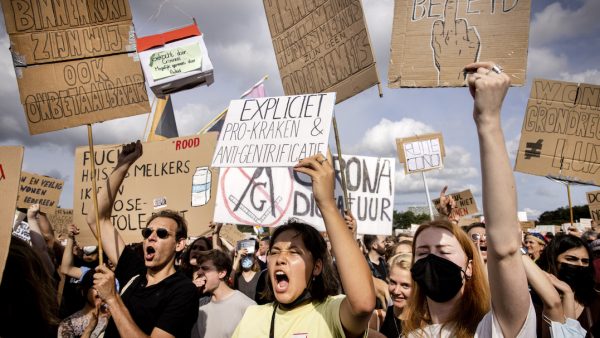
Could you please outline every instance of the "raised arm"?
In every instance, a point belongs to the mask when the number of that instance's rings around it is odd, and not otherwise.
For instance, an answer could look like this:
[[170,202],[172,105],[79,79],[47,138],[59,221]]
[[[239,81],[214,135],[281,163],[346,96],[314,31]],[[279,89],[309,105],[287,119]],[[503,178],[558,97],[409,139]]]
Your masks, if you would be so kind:
[[[122,183],[129,168],[142,154],[142,145],[140,141],[124,145],[118,159],[117,164],[113,171],[107,180],[100,182],[98,196],[98,211],[103,250],[109,259],[116,264],[125,246],[123,239],[113,225],[110,218],[113,206],[118,190]],[[92,232],[96,235],[96,216],[93,204],[87,209],[87,216],[86,220]]]
[[82,272],[81,268],[75,266],[73,256],[73,248],[75,240],[75,236],[80,232],[75,225],[71,224],[68,228],[68,234],[67,243],[63,255],[60,268],[60,272],[70,277],[80,279],[82,276]]
[[375,295],[371,272],[355,241],[344,219],[338,210],[334,198],[334,170],[329,160],[325,159],[319,154],[302,160],[295,166],[295,170],[311,176],[314,196],[322,215],[331,245],[333,251],[337,253],[336,260],[339,274],[346,297],[340,306],[340,319],[347,337],[358,337],[363,335],[367,327],[371,315],[375,306]]
[[521,248],[520,229],[517,217],[517,201],[515,183],[505,144],[500,115],[501,106],[510,84],[510,79],[505,73],[493,71],[494,64],[487,62],[481,62],[468,65],[464,68],[468,72],[475,72],[467,77],[470,91],[474,99],[473,116],[477,127],[480,149],[483,195],[483,208],[486,221],[488,260],[488,271],[492,300],[492,308],[505,337],[513,337],[518,334],[526,320],[530,305],[530,299],[525,272],[521,259],[520,246]]
[[528,281],[532,288],[540,297],[543,303],[543,314],[547,316],[550,320],[557,322],[564,323],[565,319],[565,315],[561,301],[561,297],[544,271],[539,268],[531,259],[528,255],[522,255],[523,263]]

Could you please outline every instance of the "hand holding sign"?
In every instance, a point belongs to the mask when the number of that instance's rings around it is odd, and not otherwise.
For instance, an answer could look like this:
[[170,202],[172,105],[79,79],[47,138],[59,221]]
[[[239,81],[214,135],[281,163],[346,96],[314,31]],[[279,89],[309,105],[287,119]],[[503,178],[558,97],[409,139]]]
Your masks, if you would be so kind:
[[457,18],[457,11],[459,0],[446,0],[443,18],[435,21],[432,28],[432,32],[431,45],[433,50],[435,65],[438,71],[438,84],[446,82],[452,82],[460,79],[463,73],[460,66],[464,64],[478,61],[480,42],[479,36],[475,27],[469,27],[466,19]]
[[303,159],[294,167],[295,171],[309,175],[312,181],[312,187],[315,200],[319,206],[323,206],[327,203],[333,203],[335,207],[334,195],[335,173],[331,163],[331,158],[327,159],[321,153],[313,156]]

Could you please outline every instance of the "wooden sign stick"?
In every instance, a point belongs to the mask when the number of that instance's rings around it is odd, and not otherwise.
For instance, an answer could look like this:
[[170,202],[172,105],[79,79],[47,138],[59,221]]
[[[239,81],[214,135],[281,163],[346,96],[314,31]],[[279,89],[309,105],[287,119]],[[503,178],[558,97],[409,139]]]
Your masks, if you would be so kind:
[[102,265],[103,263],[103,251],[101,234],[99,218],[99,214],[97,196],[96,176],[95,169],[95,155],[93,146],[92,125],[88,123],[88,140],[90,152],[91,165],[90,163],[91,170],[92,186],[93,192],[92,194],[95,214],[96,224],[96,237],[98,244],[98,252],[99,264]]

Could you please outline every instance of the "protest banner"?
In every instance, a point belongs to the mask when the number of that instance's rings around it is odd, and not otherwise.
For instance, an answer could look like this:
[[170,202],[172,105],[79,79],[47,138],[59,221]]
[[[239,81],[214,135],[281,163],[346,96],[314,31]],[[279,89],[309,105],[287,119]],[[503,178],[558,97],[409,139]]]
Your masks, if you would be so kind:
[[441,133],[431,133],[412,137],[396,139],[397,149],[400,163],[404,163],[405,174],[443,168],[443,158],[445,155],[445,150],[443,141],[443,137]]
[[143,75],[138,61],[134,60],[134,54],[119,54],[109,56],[62,62],[43,65],[16,68],[20,97],[29,127],[30,134],[37,134],[123,117],[146,113],[150,111]]
[[300,0],[292,6],[287,0],[263,0],[276,58],[285,94],[292,95],[327,92],[337,92],[336,104],[379,83],[374,57],[362,7],[361,0],[338,1],[334,0],[320,0],[316,1]]
[[2,203],[0,206],[0,280],[2,280],[3,273],[8,255],[11,238],[12,227],[15,220],[15,212],[20,180],[21,168],[23,159],[24,149],[22,146],[0,146],[0,196],[2,196]]
[[299,160],[319,153],[326,154],[333,111],[335,103],[335,93],[322,93],[305,95],[255,98],[231,101],[218,141],[212,162],[212,167],[261,167],[294,166]]
[[535,222],[533,221],[519,221],[522,230],[523,229],[532,229],[536,228]]
[[511,78],[512,85],[524,85],[526,72],[531,0],[446,0],[442,1],[410,0],[395,0],[394,17],[391,44],[391,51],[388,74],[388,88],[413,87],[432,87],[465,86],[463,68],[467,64],[483,60],[495,60]]
[[600,185],[600,122],[600,86],[539,79],[535,79],[532,84],[530,97],[527,104],[515,166],[515,171],[548,177],[564,181],[595,185]]
[[[215,210],[215,221],[221,222],[272,227],[283,224],[291,218],[295,218],[312,225],[320,231],[325,231],[323,220],[314,200],[311,179],[306,175],[295,172],[290,168],[270,168],[229,168],[221,170]],[[388,235],[392,233],[394,194],[395,161],[391,158],[383,158],[343,155],[349,195],[350,209],[357,220],[358,234],[373,234]],[[334,157],[337,181],[335,195],[338,209],[342,212],[344,208],[339,161]]]
[[[55,237],[60,238],[65,238],[68,234],[68,226],[73,224],[73,209],[69,209],[57,208],[54,214],[50,214],[46,215],[54,231]],[[81,225],[87,228],[86,223]]]
[[[450,217],[451,218],[457,215],[461,218],[468,215],[478,213],[476,202],[470,189],[468,189],[457,193],[447,194],[451,196],[456,202],[456,208],[452,210]],[[433,200],[432,200],[437,210],[440,205],[440,199],[438,198]]]
[[[190,137],[185,137],[147,143],[143,143],[143,155],[131,166],[123,183],[119,189],[112,211],[111,219],[113,224],[127,243],[140,242],[142,239],[140,230],[147,227],[146,222],[153,212],[157,212],[163,209],[169,209],[181,212],[188,223],[188,232],[190,236],[198,235],[206,231],[213,216],[214,204],[218,173],[217,169],[209,168],[217,137],[214,132]],[[74,222],[81,227],[88,225],[85,218],[88,212],[93,212],[91,180],[91,172],[89,168],[90,156],[89,147],[78,147],[75,154],[74,205]],[[110,174],[116,164],[121,147],[117,145],[104,145],[94,147],[98,191],[105,186],[103,182]]]
[[598,224],[600,221],[600,190],[597,191],[587,192],[586,195],[589,211],[592,219],[593,220]]
[[223,224],[223,225],[220,232],[220,236],[221,238],[226,240],[233,246],[235,246],[239,240],[240,241],[246,239],[247,237],[243,232],[239,231],[236,225],[234,224]]
[[135,52],[134,33],[131,13],[128,0],[106,0],[90,2],[84,1],[7,0],[0,0],[3,10],[6,28],[11,44],[11,52],[16,66],[25,66],[69,60],[131,52]]
[[17,207],[22,208],[27,208],[34,204],[40,204],[40,211],[49,214],[54,214],[59,202],[64,182],[63,180],[57,179],[50,177],[25,172],[21,172],[20,185],[17,203]]

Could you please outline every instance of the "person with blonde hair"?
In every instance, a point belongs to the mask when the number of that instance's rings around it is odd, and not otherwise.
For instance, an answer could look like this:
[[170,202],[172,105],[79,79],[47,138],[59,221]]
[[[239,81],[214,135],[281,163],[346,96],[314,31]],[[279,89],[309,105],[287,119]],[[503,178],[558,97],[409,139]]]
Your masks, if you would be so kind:
[[384,321],[379,331],[388,338],[395,338],[399,337],[402,330],[403,311],[409,300],[412,288],[412,280],[410,271],[412,259],[412,255],[410,254],[400,254],[392,256],[388,261],[389,269],[389,281],[388,288],[392,301],[392,305],[388,307]]
[[521,257],[521,245],[520,228],[517,218],[517,202],[514,178],[506,149],[500,118],[501,106],[510,84],[510,79],[499,66],[485,61],[465,66],[469,89],[474,101],[473,115],[478,133],[481,158],[484,215],[486,219],[488,284],[481,258],[473,243],[457,225],[443,219],[422,224],[415,233],[413,247],[414,260],[411,272],[414,283],[410,301],[404,310],[403,335],[409,338],[418,337],[461,337],[535,337],[535,313],[529,294],[526,276]]

